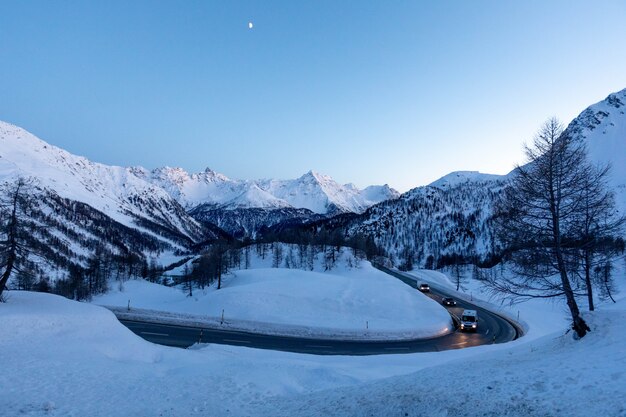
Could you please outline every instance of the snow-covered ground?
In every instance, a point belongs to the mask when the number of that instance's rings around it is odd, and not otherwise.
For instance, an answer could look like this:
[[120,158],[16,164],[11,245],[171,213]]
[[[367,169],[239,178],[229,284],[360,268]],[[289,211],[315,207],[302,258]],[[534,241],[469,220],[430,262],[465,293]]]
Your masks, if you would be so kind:
[[356,357],[304,355],[227,346],[211,345],[185,350],[154,345],[142,340],[117,322],[113,314],[103,308],[46,294],[9,292],[7,303],[0,304],[0,350],[3,360],[0,375],[0,416],[187,416],[202,415],[225,416],[518,416],[625,416],[626,412],[623,402],[626,377],[623,324],[626,319],[626,303],[623,299],[616,305],[601,305],[599,311],[585,314],[593,331],[580,341],[574,341],[558,322],[554,326],[558,331],[533,340],[524,338],[512,343],[434,353]]
[[[445,334],[453,329],[453,324],[447,311],[435,301],[398,280],[377,270],[365,261],[353,261],[354,267],[347,267],[344,261],[349,254],[345,249],[337,266],[331,271],[323,272],[267,267],[270,257],[263,259],[252,255],[251,266],[262,267],[235,271],[224,278],[222,289],[216,290],[214,285],[203,290],[196,289],[191,297],[180,288],[171,288],[141,280],[128,281],[106,294],[93,299],[94,304],[127,308],[130,301],[131,315],[134,309],[146,309],[178,314],[163,315],[153,311],[138,311],[136,314],[157,316],[159,322],[173,319],[176,323],[185,320],[209,326],[274,334],[320,337],[374,339],[410,339]],[[319,262],[315,265],[321,270]]]
[[[600,303],[596,312],[583,314],[593,330],[581,341],[574,341],[568,327],[565,305],[537,300],[517,305],[503,305],[488,296],[466,270],[463,296],[489,304],[521,319],[529,329],[527,335],[514,342],[441,352],[369,356],[317,356],[213,344],[196,346],[186,350],[154,345],[141,339],[119,323],[110,311],[92,304],[74,302],[54,295],[12,291],[7,294],[7,302],[0,304],[0,350],[3,360],[0,375],[0,416],[330,416],[590,416],[625,417],[626,355],[622,325],[626,320],[626,297],[620,292],[617,304]],[[256,269],[239,271],[225,280],[226,287],[234,291],[233,297],[251,297],[252,291],[265,298],[264,292],[276,286],[290,286],[289,279],[307,286],[307,281],[337,279],[339,290],[344,280],[382,279],[364,261],[359,268],[347,268],[346,258],[329,274],[321,274],[319,262],[315,264],[316,273],[285,269],[267,271],[267,260],[251,258]],[[108,300],[118,298],[125,307],[130,293],[149,292],[145,300],[130,301],[134,305],[167,307],[172,311],[205,311],[204,301],[213,299],[214,289],[190,298],[180,290],[130,281],[124,283],[125,292],[113,291]],[[451,276],[433,271],[412,271],[418,280],[452,288]],[[401,302],[385,293],[378,300],[401,309]],[[617,286],[624,289],[624,270],[618,268]],[[324,316],[324,307],[308,306]],[[242,304],[239,308],[245,315],[248,307],[255,307]],[[277,297],[278,292],[271,290],[270,297]],[[366,314],[360,306],[356,314]]]

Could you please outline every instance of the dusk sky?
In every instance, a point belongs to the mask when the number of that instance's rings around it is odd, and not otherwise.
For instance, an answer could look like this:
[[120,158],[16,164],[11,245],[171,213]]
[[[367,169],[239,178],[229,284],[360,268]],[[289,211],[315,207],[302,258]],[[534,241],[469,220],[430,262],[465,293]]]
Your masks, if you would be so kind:
[[387,183],[401,191],[428,183],[454,170],[470,170],[504,175],[523,159],[522,147],[547,117],[556,116],[566,123],[591,104],[626,86],[626,2],[622,1],[248,1],[0,1],[0,119],[21,126],[54,145],[99,162],[116,165],[179,166],[194,173],[208,167],[234,178],[295,178],[311,169],[360,186]]

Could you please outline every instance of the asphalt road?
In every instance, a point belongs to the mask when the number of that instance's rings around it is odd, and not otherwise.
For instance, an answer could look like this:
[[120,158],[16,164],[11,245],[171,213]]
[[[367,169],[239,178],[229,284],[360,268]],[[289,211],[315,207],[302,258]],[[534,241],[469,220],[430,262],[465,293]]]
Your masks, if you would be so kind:
[[[119,320],[132,331],[150,342],[170,346],[186,348],[196,343],[213,343],[303,353],[326,355],[366,355],[440,351],[452,349],[457,349],[487,344],[508,342],[518,337],[519,330],[509,321],[498,315],[469,302],[457,300],[457,307],[446,307],[452,315],[459,316],[464,309],[478,310],[479,319],[477,333],[468,333],[457,330],[444,336],[406,341],[360,341],[313,339],[258,334],[254,333],[210,329],[124,320]],[[400,279],[409,285],[417,287],[418,283],[412,278],[402,273],[381,269]],[[427,295],[439,302],[446,296],[453,296],[440,289],[433,289]]]

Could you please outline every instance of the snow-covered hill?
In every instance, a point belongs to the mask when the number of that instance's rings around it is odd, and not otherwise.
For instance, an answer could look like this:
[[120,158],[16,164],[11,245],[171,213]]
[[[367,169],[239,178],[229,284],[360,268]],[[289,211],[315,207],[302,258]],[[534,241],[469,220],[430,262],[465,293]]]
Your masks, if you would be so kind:
[[379,247],[384,248],[397,265],[410,268],[414,265],[441,266],[448,262],[465,261],[489,261],[495,249],[493,234],[488,222],[492,214],[494,202],[506,183],[504,179],[489,178],[485,180],[480,176],[476,178],[467,178],[457,183],[439,180],[433,185],[416,188],[405,193],[398,199],[384,202],[372,207],[360,216],[354,218],[344,227],[347,235],[359,235],[372,236]]
[[490,174],[486,174],[475,171],[456,171],[442,177],[436,181],[432,182],[429,186],[443,189],[448,188],[452,188],[462,184],[467,184],[479,182],[486,182],[504,180],[506,176]]
[[[340,229],[344,234],[369,236],[392,257],[396,265],[408,267],[414,265],[440,266],[450,262],[493,262],[492,255],[497,252],[490,223],[495,200],[514,171],[506,175],[493,175],[467,171],[452,172],[427,186],[414,188],[396,199],[383,202],[373,206],[360,215],[348,218],[344,221],[332,220],[321,226],[333,230]],[[575,135],[586,142],[591,160],[599,165],[609,163],[613,166],[609,184],[615,191],[618,209],[626,214],[626,89],[610,95],[606,99],[587,108],[567,126],[566,134]]]
[[252,181],[234,180],[208,169],[201,173],[190,174],[179,168],[160,168],[150,171],[140,167],[107,166],[70,153],[45,142],[23,129],[8,123],[0,122],[0,184],[13,184],[18,177],[34,178],[34,191],[38,196],[28,215],[46,226],[32,236],[45,250],[47,256],[55,259],[54,268],[68,269],[71,263],[83,266],[103,247],[108,253],[145,259],[158,256],[165,251],[186,251],[197,243],[222,237],[226,234],[215,225],[222,225],[230,234],[240,237],[255,236],[258,230],[284,222],[303,222],[339,212],[361,212],[371,205],[388,198],[396,198],[398,193],[387,186],[374,186],[361,190],[351,185],[340,185],[329,177],[311,172],[295,180],[272,180]]
[[612,168],[611,172],[610,183],[614,188],[616,193],[616,202],[622,213],[626,213],[626,89],[611,94],[605,99],[589,107],[570,123],[567,129],[567,133],[586,141],[590,158],[595,162],[601,164],[610,163]]
[[[163,312],[163,320],[174,319],[174,323],[184,323],[186,314],[208,323],[219,323],[222,310],[226,311],[229,320],[220,327],[258,333],[306,337],[363,339],[376,340],[408,340],[421,337],[431,337],[448,333],[453,329],[449,313],[438,303],[400,281],[372,267],[370,263],[355,257],[352,250],[340,247],[335,253],[335,262],[329,265],[324,255],[312,246],[276,244],[259,246],[240,251],[243,261],[233,265],[230,273],[222,279],[221,289],[217,291],[215,283],[205,289],[195,288],[192,296],[174,287],[167,287],[142,280],[125,282],[122,292],[118,288],[91,300],[96,304],[125,309],[130,298],[135,308]],[[365,322],[369,323],[367,332],[362,328]],[[130,315],[143,313],[125,311]],[[273,265],[287,266],[276,269]]]
[[30,191],[36,195],[29,207],[27,215],[42,226],[30,234],[35,243],[41,246],[49,261],[57,268],[66,269],[72,263],[84,266],[97,250],[104,250],[116,255],[135,256],[139,259],[157,255],[166,251],[186,250],[195,243],[217,238],[218,234],[195,220],[164,190],[136,176],[131,169],[96,163],[44,142],[25,130],[5,122],[0,122],[0,184],[11,185],[20,177],[30,179],[34,184]]
[[23,129],[4,122],[0,122],[0,179],[6,180],[20,176],[35,178],[41,187],[52,190],[62,197],[70,200],[83,202],[127,226],[136,226],[138,219],[143,219],[180,232],[192,240],[203,238],[201,226],[196,222],[163,190],[137,177],[131,169],[96,163],[44,142]]

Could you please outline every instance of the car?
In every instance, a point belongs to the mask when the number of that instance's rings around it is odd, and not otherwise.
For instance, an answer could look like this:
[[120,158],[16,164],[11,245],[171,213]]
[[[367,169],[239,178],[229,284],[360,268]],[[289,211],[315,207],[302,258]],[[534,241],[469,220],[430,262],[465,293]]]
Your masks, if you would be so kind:
[[421,283],[418,288],[420,292],[429,292],[430,290],[430,289],[429,285],[425,283]]
[[444,297],[442,300],[442,304],[446,306],[456,306],[457,303],[456,302],[453,298],[449,297]]
[[478,315],[477,311],[473,310],[464,310],[460,319],[460,327],[461,331],[469,331],[476,332],[478,325]]

